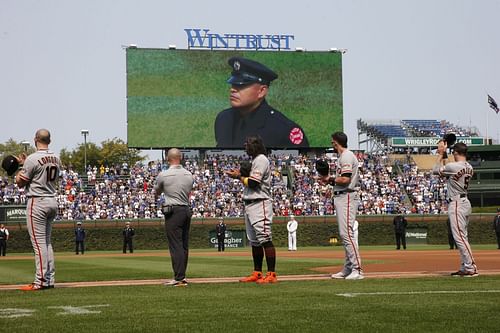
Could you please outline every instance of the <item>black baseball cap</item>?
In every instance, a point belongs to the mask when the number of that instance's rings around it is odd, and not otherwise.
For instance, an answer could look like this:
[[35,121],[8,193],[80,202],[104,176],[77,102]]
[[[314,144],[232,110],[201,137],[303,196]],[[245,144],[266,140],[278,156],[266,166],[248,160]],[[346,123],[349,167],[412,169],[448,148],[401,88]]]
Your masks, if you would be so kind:
[[233,85],[244,85],[254,83],[258,83],[266,85],[270,85],[272,81],[278,78],[278,75],[273,71],[264,65],[256,61],[240,57],[233,57],[228,60],[228,64],[232,67],[231,77],[226,82]]

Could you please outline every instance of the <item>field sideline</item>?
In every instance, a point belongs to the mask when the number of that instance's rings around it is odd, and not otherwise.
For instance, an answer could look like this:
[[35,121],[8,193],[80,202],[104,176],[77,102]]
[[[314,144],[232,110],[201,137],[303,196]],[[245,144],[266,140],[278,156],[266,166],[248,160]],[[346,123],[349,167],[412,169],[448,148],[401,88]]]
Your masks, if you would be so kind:
[[360,281],[330,280],[328,274],[339,270],[343,261],[342,247],[304,248],[296,252],[278,250],[278,271],[280,279],[279,284],[262,286],[237,283],[237,278],[248,273],[252,266],[249,249],[229,250],[223,254],[208,250],[192,250],[188,270],[190,285],[186,288],[167,288],[161,283],[171,277],[171,267],[167,251],[140,251],[132,255],[113,252],[94,252],[79,256],[69,253],[56,253],[57,281],[56,288],[33,293],[11,289],[16,286],[30,282],[33,275],[33,257],[26,254],[13,254],[0,259],[0,332],[37,332],[41,331],[72,332],[77,330],[99,332],[245,332],[253,331],[304,332],[378,332],[397,331],[416,332],[469,331],[496,332],[500,292],[500,252],[490,244],[472,247],[481,273],[478,278],[452,278],[448,273],[458,268],[458,253],[443,246],[415,246],[405,251],[395,251],[392,246],[360,248],[367,279]]

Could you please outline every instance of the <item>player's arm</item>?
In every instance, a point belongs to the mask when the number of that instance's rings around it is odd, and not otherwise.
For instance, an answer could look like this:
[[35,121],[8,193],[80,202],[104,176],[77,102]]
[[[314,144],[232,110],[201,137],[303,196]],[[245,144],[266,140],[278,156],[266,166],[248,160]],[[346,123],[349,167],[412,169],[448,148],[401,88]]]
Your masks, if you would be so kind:
[[346,164],[341,164],[341,170],[340,175],[335,178],[335,183],[338,185],[343,186],[347,186],[350,184],[352,175],[353,165],[349,163],[344,163]]
[[436,162],[433,167],[432,172],[432,173],[436,175],[445,176],[444,172],[446,163],[446,159],[444,157],[445,152],[446,154],[447,144],[444,140],[440,140],[438,144],[437,153],[438,156]]
[[23,166],[20,171],[16,174],[15,181],[17,185],[19,188],[23,188],[27,185],[28,185],[31,179],[28,171],[32,169],[29,160],[26,159],[26,155],[22,154],[18,156],[18,160],[21,166],[22,165]]

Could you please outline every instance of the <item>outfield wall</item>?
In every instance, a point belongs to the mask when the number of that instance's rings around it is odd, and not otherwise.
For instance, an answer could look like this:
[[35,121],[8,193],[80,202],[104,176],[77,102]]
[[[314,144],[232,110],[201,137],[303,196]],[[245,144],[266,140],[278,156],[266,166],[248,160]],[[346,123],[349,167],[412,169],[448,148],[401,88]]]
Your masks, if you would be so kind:
[[[298,246],[333,246],[330,242],[332,237],[338,237],[336,218],[331,216],[324,217],[298,217],[299,225],[297,233]],[[119,253],[122,249],[122,229],[124,225],[124,220],[114,221],[85,221],[84,226],[87,233],[86,247],[88,251],[97,250],[115,250]],[[359,216],[359,245],[387,245],[394,244],[394,236],[392,220],[394,216]],[[425,238],[422,243],[447,245],[446,215],[414,215],[408,217],[408,232],[425,230]],[[167,249],[163,220],[145,220],[143,221],[131,221],[137,233],[134,239],[134,247],[139,250]],[[492,222],[495,214],[474,214],[471,218],[469,228],[469,238],[472,244],[492,244],[496,243],[495,235],[492,228]],[[55,251],[74,251],[74,231],[75,221],[61,221],[54,224],[52,239]],[[190,248],[210,248],[209,241],[209,235],[215,228],[218,219],[197,219],[192,222],[190,241]],[[31,252],[31,245],[24,221],[10,222],[7,225],[11,235],[8,245],[8,252]],[[276,217],[273,224],[274,243],[281,248],[287,246],[286,218]],[[245,230],[243,219],[225,219],[229,230]]]

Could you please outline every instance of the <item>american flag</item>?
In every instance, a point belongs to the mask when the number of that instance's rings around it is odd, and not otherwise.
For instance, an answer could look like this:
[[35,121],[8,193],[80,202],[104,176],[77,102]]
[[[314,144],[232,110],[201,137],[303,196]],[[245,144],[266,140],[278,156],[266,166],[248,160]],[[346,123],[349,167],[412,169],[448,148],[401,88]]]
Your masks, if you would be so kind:
[[498,114],[500,111],[500,110],[496,101],[488,94],[488,101],[490,108],[491,108]]

